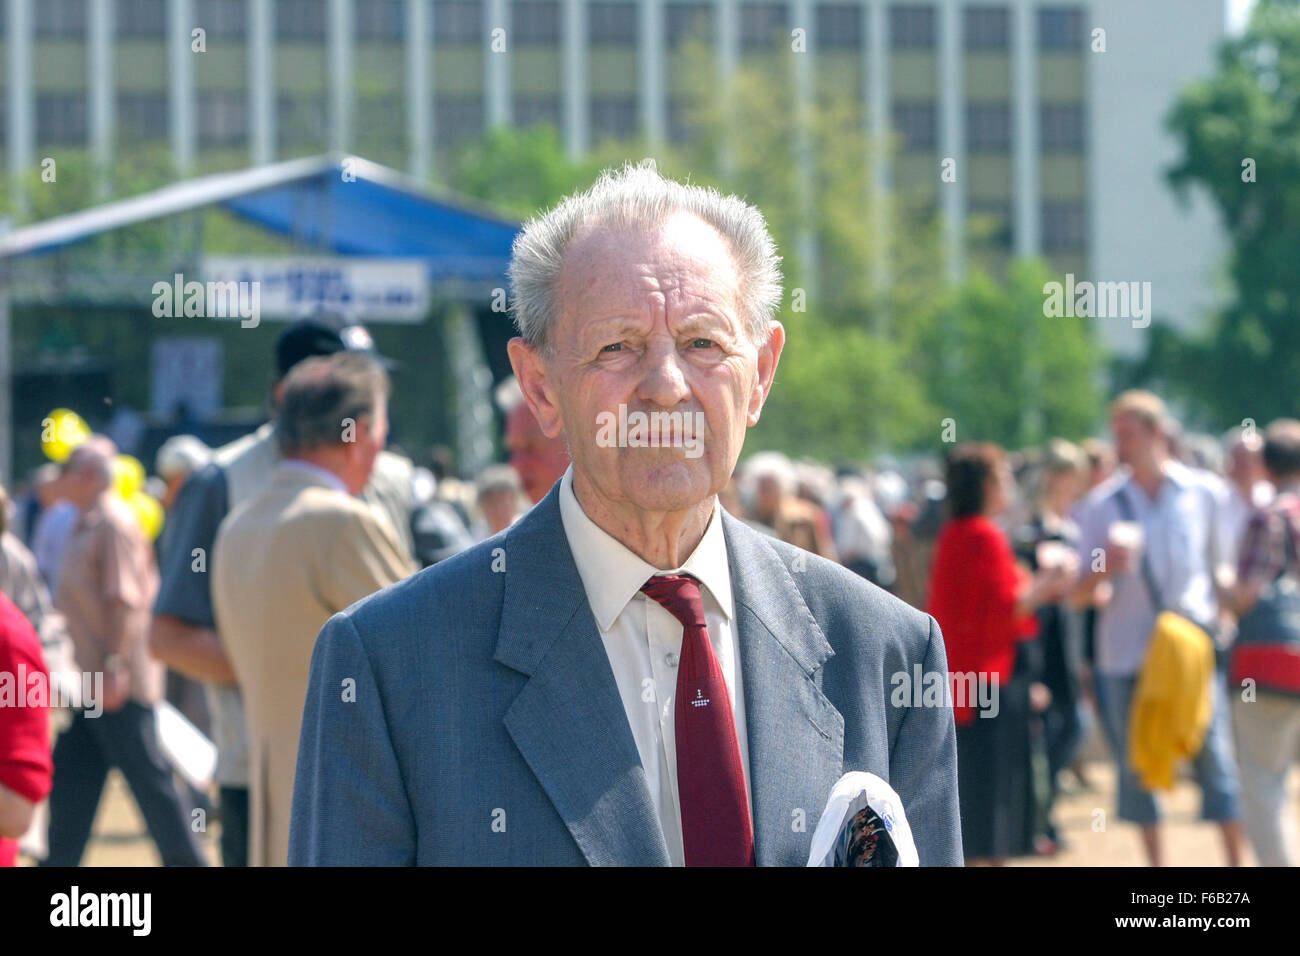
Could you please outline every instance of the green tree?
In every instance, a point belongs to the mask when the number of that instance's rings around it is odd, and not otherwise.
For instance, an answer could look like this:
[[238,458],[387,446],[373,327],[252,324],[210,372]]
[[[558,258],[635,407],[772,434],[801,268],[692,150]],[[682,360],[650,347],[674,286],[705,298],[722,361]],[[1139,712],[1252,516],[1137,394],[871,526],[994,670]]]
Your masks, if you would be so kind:
[[1183,195],[1196,186],[1206,189],[1218,207],[1230,240],[1229,274],[1235,298],[1214,319],[1207,334],[1191,337],[1168,332],[1153,337],[1146,360],[1134,373],[1161,379],[1221,425],[1247,417],[1260,421],[1296,413],[1295,395],[1285,386],[1300,380],[1300,143],[1300,6],[1289,0],[1260,0],[1244,34],[1222,43],[1214,75],[1185,89],[1168,118],[1168,127],[1180,143],[1182,156],[1169,173],[1170,182]]
[[525,219],[552,205],[568,192],[590,183],[599,169],[592,161],[568,158],[555,126],[544,123],[525,128],[494,127],[477,139],[464,144],[454,153],[444,185],[458,194],[483,200],[504,213]]
[[1055,435],[1078,439],[1092,431],[1100,401],[1098,376],[1099,352],[1089,320],[1044,317],[1044,286],[1054,275],[1042,260],[1019,260],[1010,266],[1005,284],[996,283],[985,271],[974,269],[962,283],[940,294],[923,320],[931,397],[942,419],[952,419],[957,440],[992,440],[1012,449],[1036,445]]

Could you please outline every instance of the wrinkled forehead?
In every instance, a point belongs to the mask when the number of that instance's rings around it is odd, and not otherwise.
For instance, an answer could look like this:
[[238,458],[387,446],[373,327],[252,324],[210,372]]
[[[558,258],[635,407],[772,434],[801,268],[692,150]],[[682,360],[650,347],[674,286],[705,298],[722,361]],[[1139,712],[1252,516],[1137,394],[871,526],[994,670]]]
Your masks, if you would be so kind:
[[561,264],[558,290],[561,310],[635,302],[651,291],[681,298],[703,298],[715,306],[735,308],[739,300],[740,276],[728,243],[714,227],[688,212],[677,212],[653,224],[631,225],[615,221],[581,227],[569,244]]

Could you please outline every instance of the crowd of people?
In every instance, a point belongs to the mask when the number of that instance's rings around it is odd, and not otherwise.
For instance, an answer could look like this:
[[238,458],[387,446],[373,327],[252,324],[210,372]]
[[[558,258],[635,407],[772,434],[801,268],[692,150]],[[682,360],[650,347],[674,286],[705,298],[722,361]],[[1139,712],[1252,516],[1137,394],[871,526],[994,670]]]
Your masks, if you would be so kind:
[[[840,564],[935,617],[943,632],[956,726],[962,841],[970,864],[1059,851],[1064,843],[1052,810],[1062,780],[1086,778],[1079,751],[1094,725],[1103,729],[1118,771],[1118,818],[1139,825],[1150,863],[1162,864],[1156,765],[1187,757],[1203,794],[1202,815],[1222,831],[1226,863],[1241,863],[1247,838],[1261,863],[1289,865],[1285,777],[1300,748],[1300,652],[1281,637],[1243,649],[1235,639],[1295,569],[1300,519],[1300,421],[1236,430],[1220,440],[1182,434],[1159,397],[1137,391],[1121,394],[1110,407],[1111,442],[1052,440],[1039,449],[1009,451],[977,441],[952,445],[946,456],[831,467],[765,450],[745,458],[720,500],[728,511],[764,533]],[[113,492],[113,442],[94,434],[59,465],[44,465],[0,510],[6,524],[0,565],[0,673],[102,673],[102,687],[80,707],[0,706],[0,866],[15,862],[18,840],[45,865],[77,865],[83,857],[110,767],[122,771],[164,864],[205,864],[201,821],[219,814],[221,863],[227,866],[284,864],[310,661],[318,632],[334,613],[510,527],[560,479],[570,464],[564,441],[544,435],[513,379],[497,390],[509,460],[463,480],[445,448],[432,451],[419,466],[387,449],[389,377],[364,330],[316,318],[292,324],[276,342],[272,421],[232,444],[212,450],[192,435],[176,435],[159,450],[155,466],[167,521],[154,544]],[[215,743],[217,758],[210,790],[182,782],[157,731],[155,708],[166,698]],[[1155,735],[1132,726],[1147,688],[1160,679],[1175,699],[1201,704],[1194,749],[1180,753],[1185,726]],[[1209,664],[1195,670],[1196,642],[1168,639],[1177,668],[1152,665],[1163,612],[1173,612],[1209,637]],[[993,695],[969,693],[981,681]],[[48,797],[48,822],[36,810]]]

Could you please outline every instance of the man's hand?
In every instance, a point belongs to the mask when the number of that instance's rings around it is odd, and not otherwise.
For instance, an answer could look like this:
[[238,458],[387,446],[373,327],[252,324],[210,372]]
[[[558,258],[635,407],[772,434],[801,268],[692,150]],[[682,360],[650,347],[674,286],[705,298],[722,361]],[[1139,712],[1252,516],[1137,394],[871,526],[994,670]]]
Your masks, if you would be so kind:
[[119,711],[129,699],[130,679],[129,671],[123,663],[117,660],[110,660],[105,662],[103,676],[102,706],[105,713],[111,713]]
[[0,783],[0,838],[20,839],[30,826],[36,808],[36,804]]
[[1130,572],[1137,564],[1137,553],[1136,549],[1114,543],[1110,543],[1105,550],[1106,568],[1110,574],[1124,574]]

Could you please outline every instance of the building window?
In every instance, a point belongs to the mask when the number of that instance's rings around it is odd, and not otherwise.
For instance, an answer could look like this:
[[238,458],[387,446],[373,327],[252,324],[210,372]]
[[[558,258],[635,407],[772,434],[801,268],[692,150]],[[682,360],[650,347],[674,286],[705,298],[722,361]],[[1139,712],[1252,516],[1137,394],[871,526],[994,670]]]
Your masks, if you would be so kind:
[[55,145],[85,145],[87,138],[87,120],[86,97],[84,93],[71,94],[46,94],[37,96],[35,121],[37,141],[42,144]]
[[319,41],[324,39],[327,14],[324,0],[278,0],[274,5],[276,17],[276,34],[279,39],[286,40]]
[[607,2],[601,1],[588,4],[588,13],[589,41],[593,44],[622,45],[635,45],[637,38],[637,9],[634,4],[623,2]]
[[553,45],[559,43],[559,3],[554,0],[521,0],[513,4],[511,11],[511,30],[514,40],[518,44]]
[[167,97],[161,94],[124,93],[120,97],[118,103],[121,136],[123,141],[136,142],[164,140],[168,138],[169,118],[169,107]]
[[34,15],[34,34],[38,37],[61,38],[79,38],[85,35],[86,21],[87,17],[86,0],[41,0],[30,5]]
[[635,97],[595,97],[592,101],[592,128],[594,138],[598,141],[603,139],[628,140],[635,138],[638,132],[638,118],[637,103]]
[[326,100],[323,95],[282,95],[277,98],[277,135],[283,145],[292,147],[324,144],[326,140],[327,120]]
[[208,38],[243,38],[246,33],[247,17],[246,0],[196,0],[194,7],[195,24],[206,30]]
[[117,35],[122,38],[161,38],[165,35],[166,21],[166,7],[165,0],[118,0],[116,11],[116,27]]
[[933,6],[911,5],[907,6],[890,6],[889,11],[890,35],[890,46],[896,50],[933,50],[935,46],[936,27],[935,22],[935,11]]
[[203,91],[198,94],[198,136],[201,146],[229,146],[246,142],[248,131],[247,96],[244,92],[230,91]]
[[466,141],[475,139],[482,135],[484,127],[484,102],[482,96],[465,96],[435,96],[435,136],[439,146],[455,146]]
[[1005,152],[1010,150],[1011,123],[1009,103],[974,103],[966,105],[966,131],[967,149],[972,152]]
[[1083,104],[1051,104],[1040,107],[1040,145],[1043,152],[1081,152],[1085,149],[1086,131],[1086,118]]
[[401,0],[365,0],[365,2],[354,4],[354,18],[356,36],[359,41],[398,41],[403,36],[405,3]]
[[551,95],[516,94],[513,103],[513,114],[514,124],[521,129],[544,123],[548,123],[558,129],[560,125],[560,103],[558,97]]
[[1052,201],[1043,203],[1041,228],[1043,249],[1047,252],[1074,251],[1083,251],[1086,246],[1086,217],[1083,202]]
[[937,108],[933,102],[915,103],[894,103],[893,110],[894,126],[901,139],[903,152],[917,152],[934,150],[937,142]]
[[484,36],[483,20],[484,16],[483,5],[479,0],[447,0],[432,5],[433,14],[431,18],[435,44],[443,45],[478,44]]
[[863,44],[863,9],[861,5],[846,3],[825,3],[817,5],[815,13],[816,19],[815,23],[814,44],[820,49],[860,49]]
[[1008,201],[971,199],[968,205],[968,214],[971,219],[983,219],[989,230],[983,240],[1000,249],[1009,250],[1013,245],[1013,222],[1011,205]]
[[1009,46],[1009,10],[1004,7],[968,7],[963,10],[963,29],[964,45],[967,50],[1006,50]]
[[709,3],[689,2],[687,3],[669,3],[665,5],[666,42],[669,47],[676,47],[689,40],[697,40],[707,43],[713,42],[714,24],[713,7]]
[[769,49],[775,46],[784,46],[785,34],[788,28],[788,9],[785,3],[754,3],[739,5],[737,14],[740,22],[741,45],[744,50]]
[[1040,50],[1066,50],[1082,52],[1083,38],[1083,15],[1081,9],[1072,7],[1049,7],[1038,10],[1038,39]]

